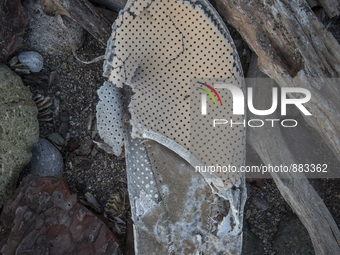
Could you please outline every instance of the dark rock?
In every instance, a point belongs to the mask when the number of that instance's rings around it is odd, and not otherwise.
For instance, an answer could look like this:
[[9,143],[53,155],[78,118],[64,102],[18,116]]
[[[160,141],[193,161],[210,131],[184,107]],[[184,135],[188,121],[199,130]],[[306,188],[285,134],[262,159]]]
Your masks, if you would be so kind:
[[78,179],[80,180],[77,180],[76,185],[77,190],[79,191],[83,191],[86,187],[86,183],[82,180]]
[[51,85],[57,77],[58,75],[57,71],[54,71],[50,73],[48,84]]
[[9,1],[0,1],[0,39],[1,37],[0,44],[0,62],[4,61],[7,57],[13,53],[22,46],[22,37],[25,31],[25,28],[28,22],[29,18],[27,12],[23,7],[20,0],[13,0]]
[[61,176],[64,170],[64,166],[63,159],[58,149],[49,142],[43,138],[39,138],[39,141],[36,147],[32,151],[32,158],[30,162],[31,168],[31,174],[35,174],[41,176]]
[[273,244],[273,248],[277,252],[274,254],[281,255],[296,254],[311,255],[315,254],[311,240],[307,231],[299,219],[296,215],[285,215],[282,219],[275,239]]
[[66,149],[70,152],[74,151],[75,150],[79,147],[79,144],[71,140],[70,139],[67,143]]
[[116,240],[112,233],[104,223],[91,212],[79,203],[75,194],[70,194],[67,187],[66,180],[59,177],[38,177],[33,175],[29,175],[24,179],[12,198],[6,203],[0,217],[1,222],[0,241],[0,252],[5,255],[20,254],[94,254],[121,254]]
[[92,149],[92,140],[88,140],[88,139],[86,140],[82,143],[81,144],[79,148],[79,153],[82,155],[86,156],[90,154]]
[[260,239],[253,233],[252,233],[249,225],[247,221],[248,220],[244,220],[243,230],[243,234],[242,255],[262,255],[264,254],[263,250],[264,251],[262,243]]

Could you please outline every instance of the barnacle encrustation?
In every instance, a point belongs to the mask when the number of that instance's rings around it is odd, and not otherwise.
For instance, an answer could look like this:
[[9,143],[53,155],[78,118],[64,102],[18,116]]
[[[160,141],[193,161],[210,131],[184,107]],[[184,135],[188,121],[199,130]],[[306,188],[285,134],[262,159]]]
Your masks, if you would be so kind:
[[129,204],[126,198],[126,193],[124,192],[117,192],[119,193],[112,194],[108,200],[104,209],[104,213],[105,217],[113,222],[115,227],[116,231],[118,234],[125,233],[126,229],[126,220],[125,216],[129,209]]
[[53,120],[53,113],[50,109],[53,104],[52,98],[48,96],[46,97],[40,94],[37,94],[33,99],[35,102],[37,106],[38,110],[38,120],[40,124],[44,122],[49,122]]

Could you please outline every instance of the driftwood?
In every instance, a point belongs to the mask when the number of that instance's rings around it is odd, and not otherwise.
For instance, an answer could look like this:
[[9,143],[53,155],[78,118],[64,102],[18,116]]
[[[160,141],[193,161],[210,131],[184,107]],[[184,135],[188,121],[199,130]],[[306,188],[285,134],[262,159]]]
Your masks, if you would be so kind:
[[322,7],[325,11],[330,19],[336,16],[339,16],[340,12],[340,4],[338,0],[307,0],[307,1],[311,7]]
[[111,24],[91,3],[86,0],[42,0],[42,8],[45,13],[52,16],[59,15],[64,15],[70,18],[81,25],[85,29],[93,36],[105,47],[108,39],[109,39],[111,32]]
[[117,12],[118,12],[122,9],[123,9],[126,4],[127,0],[90,0],[90,1],[104,6],[112,11]]
[[118,16],[118,13],[117,12],[113,12],[109,10],[98,7],[96,7],[97,10],[105,16],[108,21],[112,24],[113,24]]
[[[340,240],[340,232],[335,222],[323,201],[316,192],[309,182],[304,176],[293,173],[274,173],[272,176],[278,188],[285,199],[298,216],[308,231],[313,243],[314,249],[316,254],[340,254],[340,250],[338,243]],[[269,164],[277,166],[282,165],[288,166],[291,164],[297,164],[296,160],[290,151],[281,133],[279,125],[276,125],[272,128],[251,128],[247,129],[247,141],[259,155],[265,164]],[[271,80],[264,84],[262,79],[259,83],[252,82],[252,86],[255,94],[253,104],[256,109],[269,109],[271,105],[272,94],[272,87],[277,85],[275,81]],[[257,65],[255,54],[251,62],[247,78],[269,78],[260,71]],[[279,117],[276,112],[269,116],[256,116],[248,111],[248,119],[278,119]]]
[[[321,136],[340,161],[340,89],[335,80],[323,80],[327,78],[338,78],[340,74],[340,46],[335,39],[316,18],[305,0],[284,0],[262,1],[258,0],[246,2],[242,1],[217,0],[216,5],[220,13],[232,26],[236,28],[258,57],[258,63],[261,70],[275,81],[282,87],[301,87],[309,90],[312,95],[312,99],[304,105],[312,114],[312,116],[304,116],[307,123],[318,131]],[[310,234],[316,254],[339,254],[340,232],[326,206],[306,179],[302,176],[284,173],[272,175],[282,195],[296,213]],[[269,129],[253,129],[249,129],[248,140],[266,164],[277,165],[289,165],[296,162],[286,144],[278,127]],[[327,13],[331,17],[339,14],[338,3],[332,5],[332,1],[319,1]],[[262,95],[259,99],[271,98],[271,91],[258,85],[258,92]],[[332,6],[333,15],[325,8],[326,4]],[[268,109],[267,105],[262,108],[254,102],[258,109]],[[319,83],[316,78],[324,81]]]
[[[318,131],[321,136],[340,161],[340,87],[334,80],[324,78],[338,78],[340,74],[340,46],[335,39],[316,18],[305,0],[295,0],[291,1],[285,0],[262,1],[258,0],[243,2],[245,1],[216,0],[216,6],[220,13],[242,36],[257,55],[260,68],[263,72],[273,79],[282,87],[301,87],[309,90],[312,96],[311,100],[304,105],[313,116],[305,116],[306,122]],[[333,9],[339,9],[336,4]]]
[[0,44],[0,62],[5,60],[18,49],[22,46],[22,38],[25,31],[25,28],[29,20],[29,16],[28,16],[27,12],[19,0],[13,0],[11,1],[0,1],[0,39],[1,37]]

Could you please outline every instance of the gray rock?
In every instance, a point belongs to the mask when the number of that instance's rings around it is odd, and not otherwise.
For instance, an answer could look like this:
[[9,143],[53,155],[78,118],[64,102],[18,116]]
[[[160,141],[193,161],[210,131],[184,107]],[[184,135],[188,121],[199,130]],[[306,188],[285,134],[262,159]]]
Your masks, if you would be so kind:
[[[26,42],[30,49],[43,53],[56,54],[56,55],[69,53],[72,49],[66,33],[65,33],[57,22],[57,18],[54,16],[49,16],[44,13],[41,8],[41,0],[32,0],[30,1],[25,1],[24,5],[28,11],[30,16],[30,20],[28,24],[28,31],[27,35]],[[74,22],[70,19],[64,16],[63,17],[64,23],[68,29],[68,33],[73,45],[78,49],[83,46],[84,40],[84,29],[78,24]]]
[[85,155],[86,156],[91,153],[92,147],[92,140],[86,140],[82,143],[81,144],[79,148],[79,152],[81,155]]
[[43,66],[43,57],[38,53],[33,51],[30,51],[26,52],[21,52],[18,56],[20,63],[25,64],[30,68],[28,69],[32,72],[39,72],[42,70]]
[[274,241],[273,248],[277,252],[274,254],[281,255],[299,254],[308,255],[315,255],[314,251],[313,246],[307,231],[299,219],[296,215],[287,215],[282,218],[276,237]]
[[64,168],[63,158],[57,148],[53,146],[50,142],[42,138],[39,138],[39,141],[36,147],[32,151],[32,158],[30,163],[31,167],[31,174],[35,174],[41,176],[61,176],[63,172]]
[[16,182],[20,172],[26,164],[28,164],[31,158],[31,149],[35,146],[38,141],[39,133],[39,124],[37,118],[38,110],[35,103],[32,99],[32,95],[28,88],[23,83],[20,77],[18,76],[5,65],[0,64],[0,207],[12,196],[15,189]]

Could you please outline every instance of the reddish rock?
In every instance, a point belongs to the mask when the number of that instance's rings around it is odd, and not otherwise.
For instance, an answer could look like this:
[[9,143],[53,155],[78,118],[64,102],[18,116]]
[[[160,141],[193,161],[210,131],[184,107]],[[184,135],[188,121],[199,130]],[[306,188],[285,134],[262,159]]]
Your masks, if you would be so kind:
[[22,5],[20,0],[5,0],[0,2],[0,39],[1,37],[0,44],[0,62],[4,61],[7,57],[13,53],[22,46],[22,37],[29,19],[27,12]]
[[120,254],[117,242],[112,233],[105,224],[90,211],[77,202],[77,196],[69,193],[65,179],[58,177],[41,177],[30,175],[24,179],[15,193],[4,206],[3,211],[0,217],[1,224],[0,233],[0,254],[6,255],[19,254],[50,254],[54,255],[63,254],[82,254],[86,255],[105,254]]

